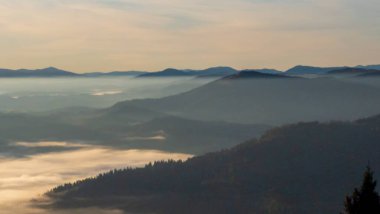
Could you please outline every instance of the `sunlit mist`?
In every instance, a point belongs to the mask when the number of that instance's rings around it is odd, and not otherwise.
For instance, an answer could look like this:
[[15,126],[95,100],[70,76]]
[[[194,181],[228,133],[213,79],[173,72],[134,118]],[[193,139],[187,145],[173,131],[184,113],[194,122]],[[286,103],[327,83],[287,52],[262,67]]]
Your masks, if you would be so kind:
[[[81,148],[75,151],[71,151],[55,153],[41,154],[34,155],[26,158],[4,158],[0,159],[0,169],[1,173],[0,182],[0,207],[1,213],[28,213],[33,211],[27,206],[29,200],[36,198],[50,188],[63,183],[75,181],[75,180],[97,175],[98,173],[107,171],[116,168],[124,168],[129,166],[136,167],[142,166],[150,161],[172,159],[174,160],[191,158],[191,155],[174,153],[168,153],[150,150],[115,150],[108,148],[91,146],[66,142],[44,142],[28,143],[20,142],[15,144],[19,146],[36,147],[76,147]],[[41,213],[41,210],[36,210],[35,213]]]

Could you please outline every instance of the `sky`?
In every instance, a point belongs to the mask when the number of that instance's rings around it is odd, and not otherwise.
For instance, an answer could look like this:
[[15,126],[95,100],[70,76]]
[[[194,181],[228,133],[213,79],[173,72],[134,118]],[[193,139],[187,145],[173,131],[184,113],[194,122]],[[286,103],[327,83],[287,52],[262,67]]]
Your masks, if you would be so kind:
[[297,64],[321,66],[372,64],[380,64],[380,0],[213,0],[0,0],[0,67],[16,69],[21,68],[39,68],[51,66],[77,72],[128,70],[140,70],[157,71],[168,67],[197,69],[215,66],[231,66],[238,69],[255,68],[275,68],[284,70]]

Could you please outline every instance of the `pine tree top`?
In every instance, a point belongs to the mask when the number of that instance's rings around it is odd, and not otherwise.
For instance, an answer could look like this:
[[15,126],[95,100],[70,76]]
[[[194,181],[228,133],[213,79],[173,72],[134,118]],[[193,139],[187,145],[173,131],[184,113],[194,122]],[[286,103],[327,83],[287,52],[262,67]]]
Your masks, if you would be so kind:
[[376,187],[377,183],[373,176],[375,174],[368,165],[363,177],[363,181],[360,189],[355,188],[351,196],[347,196],[345,202],[345,214],[380,214],[380,199],[379,195],[376,191]]

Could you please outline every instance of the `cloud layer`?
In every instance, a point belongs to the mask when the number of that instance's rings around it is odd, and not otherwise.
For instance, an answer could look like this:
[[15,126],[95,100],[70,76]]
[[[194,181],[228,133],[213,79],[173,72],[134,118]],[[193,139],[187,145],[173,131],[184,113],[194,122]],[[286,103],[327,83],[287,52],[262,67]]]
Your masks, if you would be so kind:
[[164,0],[160,1],[150,0],[141,1],[135,0],[0,0],[0,7],[0,66],[13,68],[26,67],[32,68],[43,67],[51,65],[77,71],[112,70],[156,70],[171,66],[182,68],[187,67],[198,68],[226,64],[239,68],[260,67],[270,67],[283,68],[298,64],[332,65],[343,64],[347,65],[376,63],[380,61],[378,54],[380,50],[380,20],[378,15],[380,11],[380,2],[376,0],[357,1],[353,0],[239,0],[235,1],[221,0],[202,1],[198,0]]

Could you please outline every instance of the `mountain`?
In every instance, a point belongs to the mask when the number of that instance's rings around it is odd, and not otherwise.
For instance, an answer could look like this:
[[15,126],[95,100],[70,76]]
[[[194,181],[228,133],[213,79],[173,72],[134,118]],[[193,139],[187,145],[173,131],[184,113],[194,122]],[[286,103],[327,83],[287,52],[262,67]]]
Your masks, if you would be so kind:
[[332,78],[291,78],[281,75],[274,75],[248,71],[221,79],[184,93],[159,99],[150,99],[121,102],[110,108],[118,108],[122,111],[130,106],[142,108],[190,119],[209,121],[224,121],[237,123],[260,124],[278,125],[302,121],[308,121],[351,120],[380,113],[380,89],[359,83],[352,83]]
[[115,71],[111,72],[96,72],[80,74],[83,76],[88,77],[110,77],[127,76],[138,76],[144,74],[148,73],[147,72],[141,71]]
[[350,68],[349,67],[345,68],[336,70],[329,71],[328,74],[336,75],[361,76],[365,76],[375,74],[373,75],[380,74],[380,70],[369,69],[357,68]]
[[252,69],[254,70],[262,73],[273,74],[281,74],[284,72],[274,69]]
[[0,77],[62,77],[66,76],[85,77],[111,77],[126,76],[149,77],[174,77],[189,76],[210,77],[214,77],[225,76],[234,74],[238,71],[230,67],[214,67],[202,70],[181,70],[170,68],[157,72],[133,71],[124,71],[102,72],[92,72],[88,73],[78,74],[71,72],[62,70],[52,67],[48,67],[48,68],[32,70],[28,69],[10,70],[12,69],[0,69]]
[[291,78],[288,76],[280,74],[266,73],[254,70],[243,70],[236,74],[228,76],[224,78],[225,80],[232,79],[265,79],[270,78],[268,79],[277,78]]
[[148,72],[136,71],[125,71],[103,72],[97,72],[78,74],[76,73],[63,70],[53,67],[47,67],[49,68],[37,69],[33,70],[29,69],[20,69],[16,70],[6,69],[0,69],[0,77],[67,77],[92,77],[123,76],[136,76],[141,75]]
[[[94,72],[79,74],[72,72],[63,70],[53,67],[31,70],[33,69],[20,69],[16,70],[8,69],[0,69],[0,77],[59,77],[70,76],[93,77],[108,77],[127,76],[150,77],[173,77],[186,76],[209,77],[222,77],[238,73],[239,71],[233,68],[220,66],[221,67],[213,67],[202,70],[194,70],[188,69],[182,70],[171,68],[156,72],[134,71],[124,71],[102,72]],[[313,74],[315,75],[326,74],[331,71],[345,69],[350,69],[347,67],[315,67],[298,65],[284,72],[273,69],[249,69],[266,74],[276,74],[299,75],[308,75]],[[380,65],[372,65],[364,66],[361,65],[354,67],[358,69],[380,70]]]
[[170,77],[187,76],[208,77],[214,77],[225,76],[237,73],[237,70],[234,69],[230,67],[211,67],[213,68],[209,68],[202,70],[192,70],[188,69],[184,70],[180,70],[171,68],[166,69],[162,71],[157,72],[153,72],[140,75],[137,77]]
[[234,213],[238,214],[253,213],[303,214],[336,213],[343,209],[343,202],[345,197],[361,180],[363,170],[369,162],[376,173],[375,177],[379,177],[380,167],[380,116],[350,122],[338,122],[322,123],[314,122],[294,124],[274,129],[268,132],[258,140],[252,140],[229,149],[192,158],[184,162],[166,161],[147,165],[143,168],[116,170],[70,184],[66,184],[55,188],[45,195],[51,199],[48,208],[59,209],[82,208],[87,207],[118,208],[128,213],[187,214],[196,213],[225,214]]
[[360,65],[356,66],[356,68],[369,69],[380,70],[380,65]]
[[233,68],[229,67],[213,67],[203,70],[195,71],[197,76],[202,77],[212,77],[217,76],[215,77],[222,76],[226,76],[236,74],[238,71]]
[[329,72],[329,71],[341,69],[346,67],[318,67],[306,66],[298,65],[286,71],[285,73],[291,75],[312,75],[310,74],[318,75],[325,74]]
[[24,69],[15,70],[7,69],[0,69],[0,77],[72,77],[79,76],[78,74],[71,72],[62,70],[52,67],[48,67],[48,68],[32,70]]
[[189,76],[194,76],[196,72],[194,71],[188,71],[180,70],[172,68],[169,68],[162,71],[157,72],[153,72],[144,74],[138,76],[139,78],[148,77],[172,77]]

